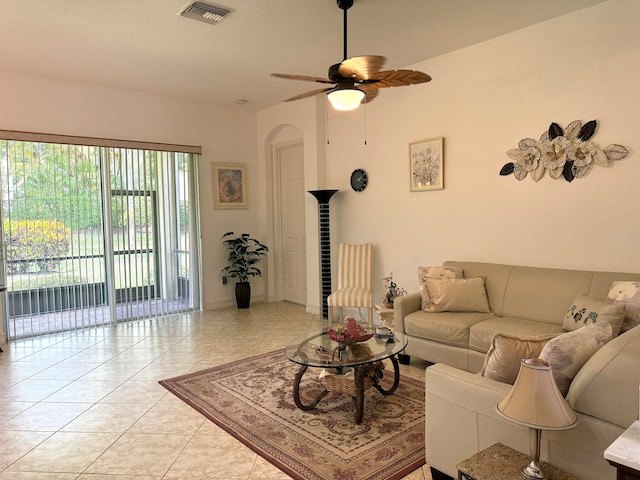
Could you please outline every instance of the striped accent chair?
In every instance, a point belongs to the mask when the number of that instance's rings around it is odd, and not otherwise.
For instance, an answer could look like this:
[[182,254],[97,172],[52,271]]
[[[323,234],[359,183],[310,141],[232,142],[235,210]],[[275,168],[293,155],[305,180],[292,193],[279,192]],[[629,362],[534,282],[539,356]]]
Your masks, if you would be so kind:
[[373,244],[369,243],[363,244],[351,244],[341,243],[339,247],[338,260],[338,289],[327,297],[329,323],[333,321],[333,307],[339,307],[341,316],[341,307],[347,307],[368,308],[368,324],[373,326],[373,305],[372,301],[373,289]]

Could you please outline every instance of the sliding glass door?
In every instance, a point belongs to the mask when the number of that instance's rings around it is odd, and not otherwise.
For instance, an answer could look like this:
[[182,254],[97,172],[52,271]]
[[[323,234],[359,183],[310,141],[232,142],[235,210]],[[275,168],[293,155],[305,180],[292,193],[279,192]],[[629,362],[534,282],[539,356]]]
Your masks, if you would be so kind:
[[197,153],[111,146],[81,145],[19,140],[0,140],[1,213],[5,259],[1,278],[6,284],[5,331],[10,339],[176,313],[200,308],[199,238],[197,202]]

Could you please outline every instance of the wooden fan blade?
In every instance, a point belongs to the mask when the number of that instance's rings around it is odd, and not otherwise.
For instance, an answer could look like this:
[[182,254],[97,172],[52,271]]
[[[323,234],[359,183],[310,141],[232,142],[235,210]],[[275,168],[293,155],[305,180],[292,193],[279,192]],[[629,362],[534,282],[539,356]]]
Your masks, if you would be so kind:
[[292,97],[285,100],[287,102],[309,97],[317,95],[321,93],[325,93],[335,89],[335,87],[328,87],[330,88],[325,88],[311,91]]
[[359,57],[355,57],[345,60],[340,64],[338,72],[342,77],[352,79],[359,81],[370,79],[372,75],[378,73],[383,66],[386,59],[381,56],[363,56]]
[[289,79],[294,80],[311,81],[321,83],[333,84],[333,82],[327,78],[308,76],[299,75],[283,74],[277,73],[273,73],[270,75],[279,78]]
[[390,70],[388,71],[381,71],[371,76],[370,81],[374,81],[376,86],[380,88],[404,86],[428,82],[432,79],[430,76],[422,72],[409,70]]
[[377,96],[379,92],[378,88],[376,83],[371,83],[369,84],[364,84],[358,85],[358,89],[359,89],[365,93],[365,97],[361,103],[369,103],[374,100]]

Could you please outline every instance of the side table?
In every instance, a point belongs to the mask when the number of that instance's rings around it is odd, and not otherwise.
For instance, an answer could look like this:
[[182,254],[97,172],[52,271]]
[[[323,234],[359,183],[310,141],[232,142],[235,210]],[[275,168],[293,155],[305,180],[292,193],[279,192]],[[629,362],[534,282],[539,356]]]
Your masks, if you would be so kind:
[[[383,304],[374,304],[374,308],[376,312],[379,316],[381,320],[381,324],[386,327],[392,329],[395,327],[394,320],[394,309],[388,307]],[[410,365],[410,356],[400,353],[398,356],[399,363],[405,365]]]
[[389,328],[394,328],[394,309],[386,307],[385,305],[375,304],[374,307],[381,320],[381,324]]
[[636,480],[640,479],[640,421],[636,421],[604,451],[604,457],[611,465],[617,469],[617,480]]
[[[528,464],[531,460],[529,456],[510,447],[504,445],[500,443],[496,443],[461,462],[457,465],[458,473],[458,480],[511,480],[519,478],[522,467]],[[541,466],[549,476],[549,480],[577,480],[577,477],[562,471],[552,466],[545,462],[541,462]]]

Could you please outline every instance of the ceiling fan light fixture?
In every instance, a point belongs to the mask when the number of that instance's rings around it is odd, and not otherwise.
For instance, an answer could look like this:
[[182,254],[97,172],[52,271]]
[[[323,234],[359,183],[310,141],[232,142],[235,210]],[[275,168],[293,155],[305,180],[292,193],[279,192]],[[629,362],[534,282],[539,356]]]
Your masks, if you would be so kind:
[[365,93],[361,90],[355,87],[349,88],[339,88],[329,93],[328,94],[329,101],[334,109],[341,111],[350,111],[358,108],[365,96]]
[[332,84],[336,86],[313,90],[287,98],[287,102],[326,93],[333,108],[339,111],[348,111],[357,109],[366,97],[366,103],[373,101],[381,88],[405,86],[428,82],[432,78],[425,73],[406,69],[382,71],[385,61],[384,57],[376,55],[371,55],[349,58],[347,52],[347,11],[353,4],[354,0],[337,0],[338,7],[343,10],[344,15],[343,56],[342,62],[329,66],[327,78],[311,76],[274,73],[270,75],[280,78],[308,81],[324,84]]

